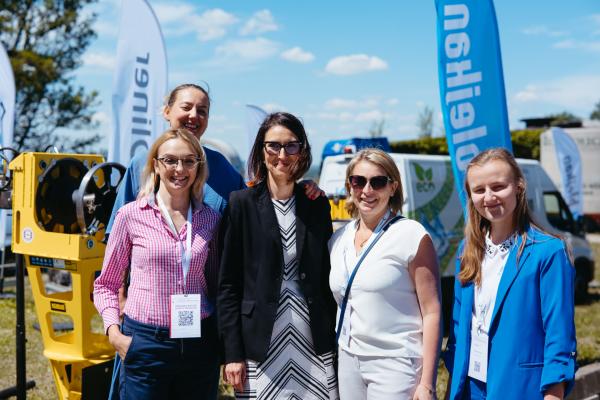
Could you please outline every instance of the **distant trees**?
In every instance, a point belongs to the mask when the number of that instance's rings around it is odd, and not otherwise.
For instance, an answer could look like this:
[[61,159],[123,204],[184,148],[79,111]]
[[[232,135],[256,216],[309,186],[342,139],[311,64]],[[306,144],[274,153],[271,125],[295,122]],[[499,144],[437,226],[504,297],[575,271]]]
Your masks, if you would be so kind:
[[92,118],[97,101],[97,93],[93,91],[86,91],[83,87],[75,85],[73,73],[81,64],[81,57],[95,36],[92,26],[96,16],[90,13],[82,14],[83,8],[97,0],[0,0],[0,40],[8,53],[15,76],[17,92],[16,96],[14,141],[16,149],[41,150],[61,140],[63,146],[75,152],[95,143],[100,139],[97,134],[84,138],[58,138],[54,132],[59,128],[72,128],[76,129],[93,127]]
[[599,120],[600,120],[600,102],[599,100],[596,104],[594,109],[590,115],[590,119]]
[[558,126],[574,122],[581,122],[581,118],[580,118],[573,114],[567,111],[562,111],[564,112],[550,114],[545,117],[551,119],[550,126]]
[[433,130],[433,116],[434,112],[433,108],[428,106],[424,106],[419,113],[417,123],[419,134],[419,138],[431,138]]
[[[430,137],[418,139],[390,142],[392,152],[401,153],[418,154],[441,155],[448,155],[448,149],[447,142],[445,137]],[[540,154],[540,136],[544,129],[528,129],[524,130],[517,130],[511,132],[513,151],[516,157],[535,159],[539,160]]]
[[374,138],[377,137],[383,137],[384,135],[385,122],[385,118],[382,117],[380,120],[377,120],[373,121],[371,127],[370,127],[368,132],[370,137]]

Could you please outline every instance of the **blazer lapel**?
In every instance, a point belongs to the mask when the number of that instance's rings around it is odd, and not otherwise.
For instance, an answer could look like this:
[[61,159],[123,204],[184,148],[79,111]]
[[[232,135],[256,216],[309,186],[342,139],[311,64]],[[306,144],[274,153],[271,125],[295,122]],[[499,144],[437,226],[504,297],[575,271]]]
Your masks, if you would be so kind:
[[[459,318],[459,323],[464,326],[464,331],[468,339],[465,344],[467,353],[470,349],[471,333],[471,327],[474,302],[474,284],[471,282],[462,288],[461,303],[461,310]],[[462,370],[464,370],[464,374],[460,373],[457,376],[466,376],[468,369],[468,364],[469,356],[463,356],[463,362],[461,366]]]
[[490,325],[490,333],[494,327],[494,322],[505,298],[512,284],[522,269],[522,267],[529,255],[531,246],[526,245],[519,259],[518,266],[516,261],[518,250],[521,246],[522,238],[520,235],[511,251],[501,278],[499,285],[494,308]]
[[308,201],[311,201],[304,195],[303,191],[304,189],[299,185],[295,185],[296,213],[296,258],[300,264],[300,261],[302,256],[302,252],[304,248],[305,237],[306,233],[306,221],[309,216],[309,206]]
[[278,253],[281,260],[280,266],[283,262],[282,246],[279,226],[272,201],[267,187],[266,182],[261,182],[256,186],[257,200],[257,208],[261,223],[263,227],[263,231],[267,233],[273,243],[278,250]]

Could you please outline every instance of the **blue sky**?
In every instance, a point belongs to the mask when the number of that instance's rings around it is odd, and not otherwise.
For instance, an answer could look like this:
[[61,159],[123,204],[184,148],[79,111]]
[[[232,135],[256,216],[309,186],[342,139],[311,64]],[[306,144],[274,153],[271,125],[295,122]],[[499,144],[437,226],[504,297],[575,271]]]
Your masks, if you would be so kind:
[[[245,103],[257,104],[269,111],[284,110],[300,116],[304,122],[317,160],[326,140],[366,135],[375,121],[385,120],[384,134],[391,140],[412,139],[418,136],[417,118],[425,105],[435,109],[434,134],[440,135],[442,124],[439,102],[435,9],[433,0],[406,1],[374,0],[367,2],[334,0],[330,1],[150,1],[161,25],[166,44],[169,68],[169,88],[181,83],[205,81],[209,83],[213,103],[206,137],[224,140],[236,148],[243,160],[247,157],[248,145],[245,123]],[[500,36],[511,129],[522,127],[521,118],[541,116],[566,110],[586,119],[600,98],[600,0],[549,1],[535,0],[502,0],[495,2]],[[88,88],[98,90],[101,102],[96,117],[103,135],[108,135],[111,128],[110,102],[121,2],[116,0],[102,0],[92,8],[99,14],[95,27],[98,37],[84,55],[84,66],[77,71],[77,81]]]

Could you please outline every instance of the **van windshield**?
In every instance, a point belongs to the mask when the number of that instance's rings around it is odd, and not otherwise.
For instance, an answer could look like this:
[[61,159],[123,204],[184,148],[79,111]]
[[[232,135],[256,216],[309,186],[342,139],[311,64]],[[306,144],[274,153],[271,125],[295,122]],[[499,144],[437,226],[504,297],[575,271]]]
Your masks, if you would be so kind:
[[569,232],[575,235],[578,235],[576,224],[570,211],[567,205],[559,192],[544,192],[544,203],[548,222],[554,227],[559,230]]

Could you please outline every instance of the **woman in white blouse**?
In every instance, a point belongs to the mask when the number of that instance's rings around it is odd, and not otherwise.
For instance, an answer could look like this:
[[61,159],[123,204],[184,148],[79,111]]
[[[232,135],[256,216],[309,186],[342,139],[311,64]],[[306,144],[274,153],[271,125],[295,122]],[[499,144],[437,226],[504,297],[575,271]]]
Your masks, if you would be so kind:
[[[339,390],[341,400],[357,399],[435,399],[436,374],[441,334],[441,313],[438,263],[432,240],[421,224],[406,218],[397,219],[382,233],[382,229],[402,209],[403,195],[399,172],[392,158],[386,153],[377,149],[366,149],[359,152],[349,164],[346,173],[346,186],[349,196],[345,207],[355,219],[336,232],[329,242],[331,261],[330,286],[338,305],[342,304],[349,279],[359,259],[367,252],[351,285],[344,315],[338,310],[338,323],[343,318],[339,331]],[[369,249],[370,244],[381,232],[381,238]]]

